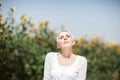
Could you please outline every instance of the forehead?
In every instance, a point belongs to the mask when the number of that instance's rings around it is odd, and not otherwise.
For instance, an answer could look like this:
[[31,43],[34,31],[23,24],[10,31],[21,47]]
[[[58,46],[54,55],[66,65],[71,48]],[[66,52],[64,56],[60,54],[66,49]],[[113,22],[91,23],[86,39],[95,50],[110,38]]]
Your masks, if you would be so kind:
[[70,35],[70,33],[66,31],[61,31],[63,32],[60,32],[58,36],[66,35]]

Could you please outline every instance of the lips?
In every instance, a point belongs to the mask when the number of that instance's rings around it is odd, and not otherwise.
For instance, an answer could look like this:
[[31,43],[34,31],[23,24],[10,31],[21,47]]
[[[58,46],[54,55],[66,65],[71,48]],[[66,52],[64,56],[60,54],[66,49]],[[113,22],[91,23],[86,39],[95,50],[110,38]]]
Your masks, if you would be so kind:
[[68,41],[65,41],[64,44],[69,43]]

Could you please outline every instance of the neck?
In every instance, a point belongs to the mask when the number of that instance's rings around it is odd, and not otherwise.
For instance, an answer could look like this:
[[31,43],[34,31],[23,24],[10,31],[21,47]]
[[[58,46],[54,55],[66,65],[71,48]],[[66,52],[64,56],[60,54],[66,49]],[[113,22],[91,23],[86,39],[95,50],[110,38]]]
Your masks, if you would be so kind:
[[72,54],[72,48],[64,48],[63,50],[62,48],[62,53],[61,53],[64,58],[70,58]]

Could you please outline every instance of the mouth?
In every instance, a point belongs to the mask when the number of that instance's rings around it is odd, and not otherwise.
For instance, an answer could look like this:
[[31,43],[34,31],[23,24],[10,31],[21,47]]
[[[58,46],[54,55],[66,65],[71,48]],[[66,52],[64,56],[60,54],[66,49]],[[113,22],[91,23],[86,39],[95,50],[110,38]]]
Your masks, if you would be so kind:
[[64,44],[69,43],[68,41],[65,41]]

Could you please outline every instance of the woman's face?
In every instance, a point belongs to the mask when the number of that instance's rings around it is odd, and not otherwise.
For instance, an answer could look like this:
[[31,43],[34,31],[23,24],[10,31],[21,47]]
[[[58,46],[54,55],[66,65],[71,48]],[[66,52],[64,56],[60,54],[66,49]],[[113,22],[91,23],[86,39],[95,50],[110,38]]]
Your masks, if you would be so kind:
[[72,47],[73,44],[74,46],[74,42],[70,33],[65,31],[63,32],[61,32],[58,36],[58,47],[63,48],[68,47]]

